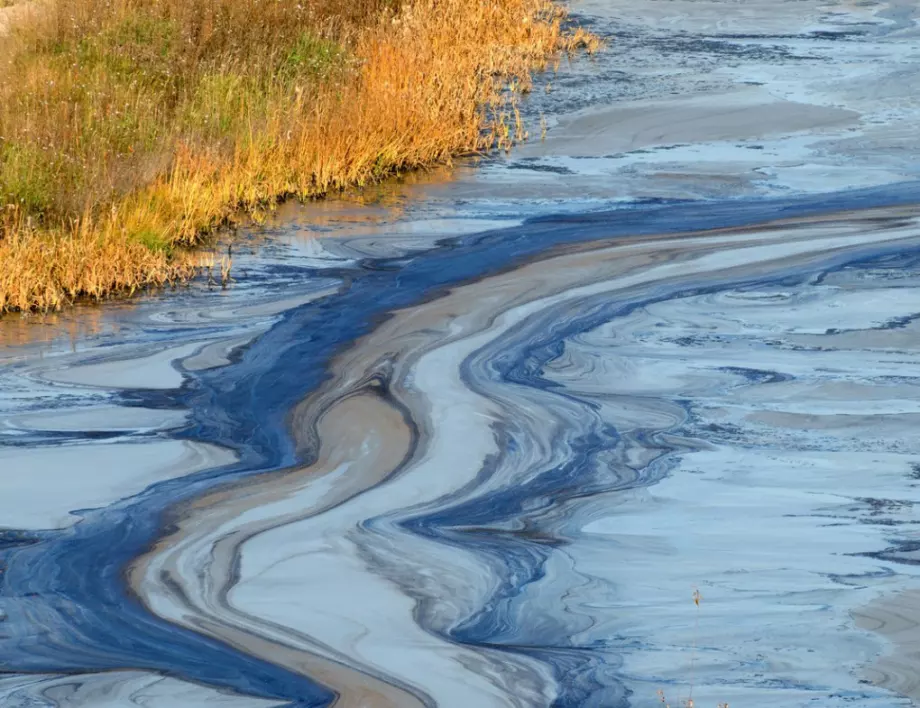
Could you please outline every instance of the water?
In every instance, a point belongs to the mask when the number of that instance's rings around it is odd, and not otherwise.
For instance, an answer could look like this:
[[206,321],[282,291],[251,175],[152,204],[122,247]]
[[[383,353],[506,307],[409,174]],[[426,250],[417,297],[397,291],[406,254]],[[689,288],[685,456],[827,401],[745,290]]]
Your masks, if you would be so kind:
[[613,38],[608,52],[545,75],[526,106],[533,125],[544,115],[550,131],[509,155],[406,180],[349,200],[286,208],[236,248],[232,288],[193,286],[131,302],[0,324],[0,705],[77,707],[446,706],[655,706],[661,689],[674,704],[691,693],[697,706],[905,706],[918,695],[917,513],[920,471],[920,238],[918,192],[917,10],[908,2],[608,1],[577,6],[583,21]]

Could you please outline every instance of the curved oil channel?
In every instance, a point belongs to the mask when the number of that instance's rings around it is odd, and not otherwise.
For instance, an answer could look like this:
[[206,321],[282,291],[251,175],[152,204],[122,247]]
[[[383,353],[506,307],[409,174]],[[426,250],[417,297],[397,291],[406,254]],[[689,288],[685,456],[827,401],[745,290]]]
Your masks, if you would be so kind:
[[340,202],[286,209],[236,261],[234,287],[212,292],[204,285],[102,310],[75,312],[48,323],[5,320],[0,391],[0,706],[653,706],[659,688],[675,703],[691,689],[698,706],[906,706],[917,691],[916,512],[920,463],[920,209],[917,196],[917,11],[909,3],[654,1],[579,5],[584,21],[615,38],[608,54],[561,68],[527,104],[534,121],[547,117],[548,135],[501,159],[388,188],[364,205]]

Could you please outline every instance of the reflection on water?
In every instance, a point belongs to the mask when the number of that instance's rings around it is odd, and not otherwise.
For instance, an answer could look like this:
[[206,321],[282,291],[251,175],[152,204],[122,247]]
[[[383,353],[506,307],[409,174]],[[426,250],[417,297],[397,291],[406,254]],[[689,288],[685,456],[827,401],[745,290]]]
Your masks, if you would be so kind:
[[18,358],[24,355],[37,356],[61,350],[77,351],[82,341],[105,336],[117,336],[119,329],[117,322],[111,315],[111,308],[132,308],[132,303],[108,303],[108,310],[95,306],[83,305],[73,310],[40,314],[11,315],[0,320],[0,360],[10,357]]

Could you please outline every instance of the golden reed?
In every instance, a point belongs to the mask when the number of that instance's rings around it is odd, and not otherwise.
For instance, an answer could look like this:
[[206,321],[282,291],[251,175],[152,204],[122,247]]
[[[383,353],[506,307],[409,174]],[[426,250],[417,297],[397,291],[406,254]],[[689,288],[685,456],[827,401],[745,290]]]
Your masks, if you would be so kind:
[[195,271],[194,245],[216,227],[263,212],[285,197],[311,198],[459,156],[506,146],[523,135],[515,97],[529,88],[531,72],[562,52],[597,48],[597,39],[580,30],[565,30],[565,12],[548,0],[40,0],[0,41],[0,311],[57,309],[81,297],[98,298],[180,280]]

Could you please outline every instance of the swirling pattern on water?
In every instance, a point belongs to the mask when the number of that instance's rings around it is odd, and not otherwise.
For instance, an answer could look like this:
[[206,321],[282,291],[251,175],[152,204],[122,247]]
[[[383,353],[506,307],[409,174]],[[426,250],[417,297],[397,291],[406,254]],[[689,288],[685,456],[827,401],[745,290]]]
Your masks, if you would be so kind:
[[[732,227],[766,205],[735,203],[729,215],[698,205],[652,206],[580,218],[544,218],[518,227],[454,240],[411,260],[371,259],[334,274],[347,277],[335,293],[295,307],[219,366],[185,371],[181,388],[128,390],[121,401],[143,410],[190,412],[180,437],[234,453],[222,467],[155,484],[133,498],[80,514],[81,522],[55,531],[9,532],[4,539],[2,663],[21,677],[0,680],[9,702],[40,694],[51,705],[96,705],[87,695],[156,706],[156,687],[170,704],[400,706],[422,705],[625,706],[631,694],[683,681],[694,639],[688,585],[698,583],[707,597],[696,668],[697,697],[756,698],[758,705],[789,705],[821,695],[824,704],[891,705],[891,693],[859,683],[845,664],[874,651],[877,642],[843,620],[890,572],[877,552],[920,499],[913,480],[920,458],[913,439],[920,359],[914,330],[920,308],[920,213],[886,190],[889,206],[826,215],[833,202],[794,200],[769,205],[785,218],[756,227]],[[868,206],[882,196],[869,192],[840,198]],[[196,684],[230,691],[193,698]],[[199,344],[181,352],[187,362],[201,356]],[[94,365],[67,370],[77,381]]]

